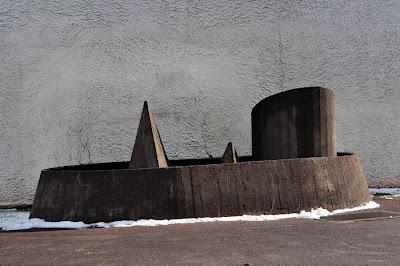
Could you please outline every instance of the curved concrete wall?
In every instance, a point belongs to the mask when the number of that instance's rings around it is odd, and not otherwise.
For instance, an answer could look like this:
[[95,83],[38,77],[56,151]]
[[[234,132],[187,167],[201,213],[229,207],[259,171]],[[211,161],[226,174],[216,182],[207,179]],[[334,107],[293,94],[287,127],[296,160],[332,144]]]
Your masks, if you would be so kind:
[[[201,165],[179,166],[166,168],[105,170],[116,164],[93,164],[82,167],[71,167],[42,170],[30,217],[43,219],[47,221],[82,221],[87,223],[148,219],[176,219],[180,218],[234,216],[248,214],[267,214],[290,213],[319,208],[333,210],[354,207],[364,204],[371,200],[362,168],[357,155],[339,154],[341,156],[313,158],[304,158]],[[183,163],[176,160],[177,164]]]
[[134,141],[143,101],[149,100],[169,158],[221,156],[228,141],[234,142],[241,156],[251,152],[251,109],[261,99],[278,92],[298,87],[321,86],[334,89],[337,102],[337,139],[338,151],[354,151],[361,155],[367,176],[370,181],[378,178],[400,176],[400,107],[399,75],[400,59],[399,41],[400,5],[399,1],[328,1],[199,1],[0,1],[0,115],[0,204],[32,201],[41,169],[49,167],[80,163],[129,160]]
[[282,92],[266,98],[258,103],[252,110],[252,157],[256,160],[269,160],[293,158],[324,157],[332,157],[337,156],[336,147],[336,129],[335,100],[334,93],[328,89],[319,87],[298,88]]

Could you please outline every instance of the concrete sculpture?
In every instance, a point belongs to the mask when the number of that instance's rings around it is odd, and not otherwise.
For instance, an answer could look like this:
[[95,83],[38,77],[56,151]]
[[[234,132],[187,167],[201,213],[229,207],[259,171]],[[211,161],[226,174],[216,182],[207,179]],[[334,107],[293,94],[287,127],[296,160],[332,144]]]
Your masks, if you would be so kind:
[[295,158],[318,157],[323,157],[336,156],[335,98],[332,91],[324,88],[318,88],[296,89],[280,93],[267,98],[258,103],[252,110],[252,144],[253,158],[256,160],[265,160]]
[[141,117],[132,154],[131,159],[129,166],[130,169],[143,168],[147,168],[168,167],[168,160],[156,125],[152,114],[149,109],[147,102],[145,102],[143,108]]
[[121,162],[71,166],[42,170],[32,209],[31,216],[51,221],[71,220],[89,223],[103,221],[149,219],[163,219],[212,216],[228,216],[248,214],[271,214],[295,212],[321,207],[331,210],[340,208],[353,207],[368,202],[370,198],[362,167],[357,155],[341,153],[336,154],[334,97],[332,91],[324,88],[302,88],[281,93],[265,99],[255,106],[252,112],[252,156],[239,157],[233,145],[229,143],[222,158],[168,160],[153,117],[145,102],[130,162]]

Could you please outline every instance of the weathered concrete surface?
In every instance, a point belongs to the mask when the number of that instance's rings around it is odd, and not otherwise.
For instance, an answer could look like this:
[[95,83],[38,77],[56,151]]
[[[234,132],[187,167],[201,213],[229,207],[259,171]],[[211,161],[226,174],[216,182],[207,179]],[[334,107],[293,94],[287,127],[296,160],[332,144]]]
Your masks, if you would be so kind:
[[124,220],[153,219],[169,219],[193,217],[209,217],[232,216],[247,214],[264,214],[289,213],[321,207],[330,210],[359,206],[371,200],[361,165],[356,155],[342,155],[336,157],[240,162],[236,163],[182,166],[166,168],[140,169],[112,169],[113,163],[108,164],[110,169],[105,171],[104,166],[88,165],[86,170],[76,167],[44,170],[41,175],[30,218],[41,218],[47,221],[62,221],[66,220],[81,221],[88,223]]
[[338,151],[352,151],[361,154],[368,178],[400,176],[400,121],[399,110],[400,96],[399,83],[400,52],[399,48],[400,2],[396,0],[378,1],[282,1],[278,0],[236,1],[89,1],[85,0],[15,1],[0,0],[0,203],[30,202],[33,198],[40,172],[44,168],[81,163],[129,160],[143,101],[148,100],[153,108],[169,159],[218,156],[224,152],[227,138],[234,143],[242,155],[251,154],[250,112],[255,103],[271,94],[296,87],[317,86],[332,88],[337,98]]
[[234,163],[238,162],[239,157],[238,155],[235,146],[231,143],[233,142],[229,142],[222,157],[221,158],[221,163]]
[[335,98],[333,92],[327,88],[315,87],[309,88],[298,88],[279,93],[264,99],[258,103],[252,110],[251,116],[252,122],[252,155],[255,160],[270,160],[294,158],[323,157],[329,157],[336,156],[336,131]]
[[168,159],[160,136],[159,131],[155,122],[154,117],[150,110],[147,102],[144,102],[143,108],[134,144],[130,163],[128,167],[132,169],[143,168],[151,168],[168,167]]
[[[38,265],[58,264],[123,265],[166,265],[187,264],[204,265],[278,265],[400,265],[400,219],[392,219],[347,223],[337,223],[299,219],[262,222],[224,222],[148,227],[142,227],[56,231],[0,233],[0,255],[3,265],[33,264]],[[381,210],[400,212],[400,200],[378,201],[381,205]]]

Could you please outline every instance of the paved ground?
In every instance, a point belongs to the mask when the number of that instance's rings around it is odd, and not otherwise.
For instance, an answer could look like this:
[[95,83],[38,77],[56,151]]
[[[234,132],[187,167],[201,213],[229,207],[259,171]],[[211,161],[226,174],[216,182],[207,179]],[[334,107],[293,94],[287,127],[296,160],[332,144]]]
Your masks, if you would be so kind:
[[[162,265],[179,264],[270,265],[344,265],[363,265],[367,264],[384,265],[400,265],[400,218],[365,221],[335,223],[337,222],[296,219],[262,222],[225,222],[149,227],[140,227],[105,229],[70,230],[0,233],[0,265],[31,264],[41,265],[46,264],[132,264],[140,265],[149,264],[157,264]],[[377,200],[382,205],[381,209],[400,213],[400,199],[396,200]]]

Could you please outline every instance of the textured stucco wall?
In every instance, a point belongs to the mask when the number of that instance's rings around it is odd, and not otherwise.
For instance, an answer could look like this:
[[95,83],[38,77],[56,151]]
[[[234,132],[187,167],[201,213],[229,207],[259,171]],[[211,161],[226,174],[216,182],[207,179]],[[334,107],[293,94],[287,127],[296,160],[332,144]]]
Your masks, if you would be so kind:
[[251,145],[250,114],[252,106],[264,97],[280,91],[303,86],[317,85],[332,88],[337,96],[338,151],[354,151],[361,154],[366,173],[370,180],[400,176],[400,70],[400,1],[215,1],[211,0],[197,1],[8,1],[0,0],[0,204],[30,202],[33,197],[41,168],[81,163],[129,160],[143,101],[148,100],[154,112],[169,158],[221,156],[228,141],[233,141],[242,155],[249,154]]

